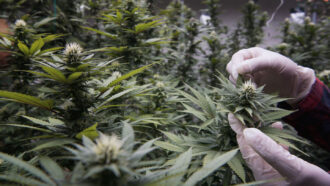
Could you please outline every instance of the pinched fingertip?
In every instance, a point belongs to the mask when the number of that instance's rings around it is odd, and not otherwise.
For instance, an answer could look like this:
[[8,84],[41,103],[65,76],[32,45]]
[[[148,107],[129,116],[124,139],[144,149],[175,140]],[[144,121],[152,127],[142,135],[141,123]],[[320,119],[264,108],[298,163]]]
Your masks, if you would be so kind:
[[245,127],[244,126],[232,113],[229,113],[228,115],[228,119],[230,126],[234,131],[236,134],[240,135],[242,134]]
[[243,131],[243,134],[246,141],[261,157],[275,169],[282,175],[286,175],[289,178],[299,174],[302,169],[302,166],[305,162],[295,156],[291,155],[288,151],[269,137],[264,134],[259,130],[254,128],[248,128]]
[[233,76],[230,75],[229,78],[230,82],[235,85],[236,85],[236,83],[237,79],[234,79]]
[[232,61],[228,61],[230,62],[226,65],[226,69],[229,74],[231,74],[232,70],[232,65],[233,65]]
[[276,122],[272,124],[271,127],[279,129],[283,130],[281,129],[283,129],[283,125],[282,122]]

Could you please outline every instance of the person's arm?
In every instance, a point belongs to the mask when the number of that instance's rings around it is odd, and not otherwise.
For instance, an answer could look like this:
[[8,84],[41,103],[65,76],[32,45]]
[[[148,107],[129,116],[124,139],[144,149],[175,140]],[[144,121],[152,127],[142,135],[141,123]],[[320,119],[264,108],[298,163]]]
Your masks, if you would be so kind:
[[[284,177],[285,181],[267,183],[262,186],[283,186],[287,185],[294,186],[303,186],[307,185],[328,186],[330,185],[330,175],[320,168],[301,159],[289,153],[284,147],[280,145],[256,128],[247,128],[232,114],[228,114],[228,120],[230,125],[237,135],[237,141],[243,158],[248,166],[252,171],[254,176],[257,181],[263,180],[276,179]],[[277,122],[272,125],[272,127],[281,128],[281,123]]]
[[[297,131],[299,135],[304,137],[312,141],[330,152],[330,105],[330,93],[328,87],[322,83],[318,78],[316,80],[307,96],[297,104],[297,109],[299,110],[286,117],[283,120],[293,126]],[[284,102],[278,105],[282,108],[293,109],[293,108]]]
[[250,78],[258,86],[265,86],[264,91],[270,94],[275,93],[284,98],[292,98],[285,102],[287,106],[291,105],[299,111],[284,119],[288,123],[295,127],[299,134],[316,143],[330,152],[330,129],[329,90],[322,82],[315,78],[314,70],[306,67],[300,66],[288,58],[280,54],[263,49],[254,47],[255,48],[244,49],[239,51],[233,55],[231,60],[226,67],[230,75],[230,80],[235,83],[239,73],[246,78]]

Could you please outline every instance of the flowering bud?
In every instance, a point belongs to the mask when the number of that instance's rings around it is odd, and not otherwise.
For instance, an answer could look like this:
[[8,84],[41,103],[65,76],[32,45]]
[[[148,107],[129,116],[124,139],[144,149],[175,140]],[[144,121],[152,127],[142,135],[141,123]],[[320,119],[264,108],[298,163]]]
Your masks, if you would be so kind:
[[313,27],[314,26],[316,25],[312,22],[309,22],[308,25],[309,26]]
[[283,49],[287,48],[289,45],[286,43],[281,43],[278,47],[278,48]]
[[178,46],[179,50],[184,50],[185,49],[185,45],[182,43],[181,42]]
[[158,79],[160,77],[159,74],[155,74],[153,77],[156,79]]
[[247,81],[242,85],[241,90],[244,95],[248,98],[250,98],[254,97],[255,93],[256,93],[256,89],[257,89],[255,84],[250,80],[248,81]]
[[325,70],[321,72],[318,74],[318,77],[321,77],[330,76],[330,70]]
[[156,85],[158,88],[162,88],[166,86],[165,85],[163,82],[160,81],[156,83]]
[[120,63],[116,61],[112,63],[111,63],[113,67],[117,67],[120,66]]
[[71,43],[67,44],[65,48],[64,53],[66,56],[75,55],[79,56],[82,52],[83,50],[81,46],[79,44],[75,43]]
[[65,56],[67,57],[68,63],[73,63],[77,62],[77,61],[79,58],[83,50],[81,46],[77,43],[68,43],[65,48],[64,53]]
[[20,19],[18,20],[16,20],[15,23],[16,28],[23,27],[27,26],[26,25],[26,22],[24,20]]
[[111,160],[115,160],[117,157],[120,151],[120,149],[122,145],[123,144],[121,140],[120,141],[116,135],[109,136],[101,133],[99,138],[98,138],[94,141],[97,143],[93,146],[92,147],[92,151],[101,158],[105,158],[106,162],[109,163],[110,163]]
[[122,74],[120,72],[116,71],[112,73],[112,76],[116,78],[116,79],[122,76]]
[[214,31],[213,30],[210,34],[210,37],[212,37],[216,38],[217,36],[216,32]]
[[109,164],[115,162],[119,157],[123,143],[116,135],[109,136],[101,133],[98,134],[100,134],[98,138],[93,142],[88,138],[84,136],[83,139],[83,146],[77,144],[76,146],[77,150],[71,149],[70,150],[76,157],[76,159],[78,159],[83,162],[87,164],[102,163]]

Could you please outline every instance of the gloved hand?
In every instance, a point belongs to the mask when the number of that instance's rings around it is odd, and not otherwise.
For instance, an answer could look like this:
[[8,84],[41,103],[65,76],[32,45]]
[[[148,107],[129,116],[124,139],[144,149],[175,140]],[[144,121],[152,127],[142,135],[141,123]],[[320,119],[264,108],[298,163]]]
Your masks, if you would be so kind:
[[253,82],[260,86],[265,85],[264,91],[267,93],[278,93],[280,97],[287,98],[293,98],[288,101],[289,104],[293,105],[297,103],[305,97],[309,92],[312,86],[315,81],[315,74],[313,70],[305,67],[299,66],[291,60],[283,55],[260,48],[254,47],[255,48],[244,49],[239,51],[233,55],[231,60],[227,66],[227,70],[230,74],[230,79],[234,84],[236,81],[239,73],[246,77],[251,78]]
[[[330,186],[330,175],[320,168],[301,159],[291,154],[282,146],[278,144],[259,130],[255,128],[247,128],[232,114],[228,114],[228,120],[231,127],[237,134],[237,141],[244,160],[253,172],[254,176],[257,181],[262,180],[274,179],[282,177],[286,177],[285,181],[264,184],[268,186],[280,186],[284,185],[299,186]],[[273,124],[273,127],[281,128],[282,124],[279,122]]]

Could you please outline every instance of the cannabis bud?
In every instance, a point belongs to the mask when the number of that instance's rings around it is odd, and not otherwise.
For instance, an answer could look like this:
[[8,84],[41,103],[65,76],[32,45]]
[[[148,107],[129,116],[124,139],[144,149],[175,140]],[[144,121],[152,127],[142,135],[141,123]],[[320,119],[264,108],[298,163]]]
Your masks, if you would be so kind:
[[185,47],[186,46],[182,43],[181,42],[178,46],[178,48],[180,51],[184,51]]
[[213,31],[210,33],[210,37],[217,38],[217,35],[215,31]]
[[70,43],[66,45],[64,53],[66,56],[75,55],[79,55],[81,54],[83,50],[79,44],[75,43]]
[[219,90],[221,97],[222,95],[221,102],[223,107],[229,112],[234,114],[242,123],[248,127],[255,127],[257,128],[263,126],[268,125],[284,116],[289,115],[292,111],[288,111],[278,108],[277,107],[277,103],[285,100],[274,95],[270,95],[263,93],[263,86],[257,88],[255,84],[251,80],[243,81],[243,77],[239,76],[236,83],[236,86],[223,76],[221,76],[217,79],[219,79],[222,85],[222,89]]
[[286,43],[281,43],[278,47],[278,48],[283,49],[288,48],[289,45]]
[[248,4],[253,5],[255,4],[254,1],[250,0],[248,2]]
[[159,74],[155,74],[153,77],[156,79],[158,79],[160,77]]
[[116,79],[122,76],[122,74],[120,72],[116,71],[112,73],[112,76],[116,78]]
[[122,145],[123,144],[121,140],[120,141],[116,135],[109,136],[102,134],[100,134],[100,136],[97,140],[96,138],[96,143],[92,148],[93,152],[98,156],[100,160],[105,160],[106,163],[108,163],[112,160],[118,159],[117,158],[117,157],[120,151],[120,149]]
[[76,60],[78,60],[80,56],[83,51],[83,48],[77,43],[68,43],[65,48],[64,53],[64,54],[67,58],[69,63],[74,63],[78,61]]
[[17,28],[21,28],[26,26],[26,22],[24,20],[20,19],[18,20],[16,20],[15,23],[15,27]]
[[123,142],[115,135],[110,136],[100,133],[100,135],[94,142],[88,138],[87,137],[83,137],[83,146],[76,144],[77,149],[67,149],[70,150],[76,157],[76,159],[78,159],[83,162],[90,164],[97,163],[108,164],[112,163],[117,160],[123,144]]
[[251,82],[253,81],[250,80],[245,82],[244,82],[240,89],[241,89],[242,94],[245,98],[250,99],[254,98],[256,94],[256,90],[257,88],[255,84]]
[[318,78],[319,77],[329,76],[330,74],[330,70],[325,70],[321,72],[318,74]]
[[156,85],[158,88],[162,88],[166,86],[165,85],[163,82],[159,81],[156,83]]

